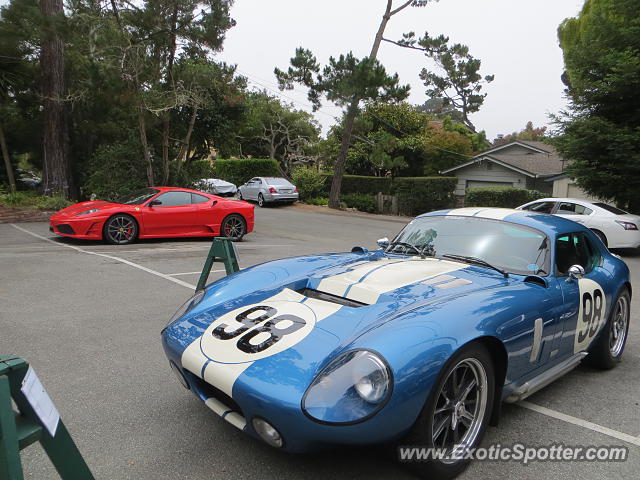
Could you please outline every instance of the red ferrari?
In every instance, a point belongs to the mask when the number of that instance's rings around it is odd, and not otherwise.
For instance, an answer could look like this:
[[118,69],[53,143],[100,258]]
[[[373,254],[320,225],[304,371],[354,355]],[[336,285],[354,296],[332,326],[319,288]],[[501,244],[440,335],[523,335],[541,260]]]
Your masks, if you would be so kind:
[[63,236],[81,239],[104,240],[112,244],[122,245],[132,243],[138,238],[221,236],[227,237],[240,241],[245,234],[254,230],[254,206],[244,201],[224,198],[190,189],[170,187],[154,187],[141,190],[121,199],[112,202],[102,201],[94,201],[82,202],[66,208],[50,217],[50,231]]

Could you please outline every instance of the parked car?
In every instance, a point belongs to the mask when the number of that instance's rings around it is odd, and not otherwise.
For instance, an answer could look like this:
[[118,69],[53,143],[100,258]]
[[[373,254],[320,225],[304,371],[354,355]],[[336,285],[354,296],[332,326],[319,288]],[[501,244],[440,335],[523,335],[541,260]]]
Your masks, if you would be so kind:
[[258,264],[212,283],[187,300],[161,332],[168,363],[182,385],[202,400],[212,411],[243,432],[275,448],[291,451],[315,451],[324,447],[395,442],[424,447],[437,447],[442,455],[412,464],[426,478],[452,478],[468,465],[465,453],[479,444],[490,420],[498,420],[501,401],[514,402],[524,399],[577,366],[583,359],[600,368],[613,368],[622,358],[629,326],[631,289],[627,264],[609,252],[590,229],[566,219],[523,210],[468,208],[425,214],[411,221],[392,242],[382,238],[376,251],[354,246],[351,252],[297,257]]
[[516,207],[520,209],[535,212],[552,214],[566,218],[582,224],[591,229],[602,241],[608,248],[635,248],[640,247],[640,216],[631,214],[614,206],[601,202],[592,202],[584,200],[569,198],[545,198]]
[[195,183],[195,188],[197,189],[214,195],[221,196],[225,197],[234,196],[238,190],[236,185],[232,183],[219,179],[211,178],[206,179],[202,179]]
[[299,199],[299,195],[297,187],[284,178],[272,177],[254,177],[238,189],[240,199],[256,201],[261,208],[268,203],[293,203]]
[[104,240],[112,244],[122,245],[134,242],[137,238],[196,237],[223,236],[239,241],[254,228],[254,206],[246,202],[216,196],[196,190],[171,187],[154,187],[144,189],[114,201],[89,201],[76,204],[62,210],[50,217],[50,231],[59,235],[81,239]]

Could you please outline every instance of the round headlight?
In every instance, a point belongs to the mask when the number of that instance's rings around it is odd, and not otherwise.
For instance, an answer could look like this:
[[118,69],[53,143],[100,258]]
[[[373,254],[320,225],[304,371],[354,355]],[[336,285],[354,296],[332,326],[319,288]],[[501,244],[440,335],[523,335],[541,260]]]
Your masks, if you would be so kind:
[[278,448],[282,447],[283,443],[282,437],[275,427],[274,427],[266,421],[260,418],[254,418],[252,421],[253,428],[264,441],[268,444],[274,447]]
[[385,365],[379,358],[370,352],[363,352],[361,355],[354,371],[354,386],[355,390],[362,399],[368,402],[375,404],[379,403],[386,398],[387,390],[389,386],[389,376]]
[[303,410],[307,415],[316,420],[328,423],[352,423],[361,421],[377,413],[384,405],[391,393],[393,383],[391,371],[383,358],[373,351],[365,350],[353,350],[344,353],[333,360],[328,366],[324,368],[308,388],[303,398],[302,404]]

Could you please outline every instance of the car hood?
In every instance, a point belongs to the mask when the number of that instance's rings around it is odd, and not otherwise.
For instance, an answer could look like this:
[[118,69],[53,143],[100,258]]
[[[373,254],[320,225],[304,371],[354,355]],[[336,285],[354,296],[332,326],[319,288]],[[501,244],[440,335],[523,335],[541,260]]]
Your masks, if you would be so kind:
[[119,205],[111,202],[98,200],[93,201],[87,201],[78,203],[63,209],[58,212],[54,215],[55,217],[66,216],[72,216],[76,215],[81,212],[93,209],[104,210]]
[[[248,272],[227,278],[223,290],[236,283],[241,291],[244,285],[266,285],[266,289],[242,297],[244,301],[216,302],[215,284],[211,285],[208,295],[194,311],[169,327],[166,332],[172,342],[181,343],[184,350],[180,359],[185,368],[230,395],[236,378],[243,372],[252,376],[268,375],[274,380],[282,374],[284,383],[290,384],[294,378],[305,388],[316,374],[319,367],[343,350],[364,347],[357,339],[418,307],[445,301],[463,301],[467,295],[480,289],[493,289],[510,281],[499,274],[461,263],[427,258],[391,258],[374,254],[358,261],[322,266],[323,258],[318,256],[318,267],[296,278],[294,265],[290,269],[294,275],[287,284],[270,289],[269,281],[283,275],[286,263],[274,262]],[[279,336],[273,343],[262,350],[264,341]],[[311,264],[314,257],[306,257]]]

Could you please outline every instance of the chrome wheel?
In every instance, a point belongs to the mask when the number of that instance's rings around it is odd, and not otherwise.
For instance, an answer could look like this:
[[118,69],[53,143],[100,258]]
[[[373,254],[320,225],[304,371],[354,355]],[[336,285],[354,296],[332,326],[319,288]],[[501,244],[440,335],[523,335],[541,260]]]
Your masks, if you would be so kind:
[[221,234],[222,236],[236,240],[238,240],[242,238],[246,232],[246,228],[244,219],[240,215],[234,214],[227,217],[223,222],[221,229]]
[[612,357],[617,357],[621,354],[625,344],[629,317],[629,307],[628,298],[625,296],[620,296],[616,302],[616,306],[611,319],[609,342],[609,349]]
[[132,242],[137,237],[137,225],[134,219],[126,215],[117,215],[108,220],[105,230],[106,238],[111,244],[126,244]]
[[450,451],[454,448],[457,452],[461,445],[462,450],[472,447],[476,441],[481,430],[487,406],[488,391],[487,386],[487,373],[483,364],[475,358],[466,358],[458,363],[450,372],[439,391],[433,415],[431,436],[432,446]]

